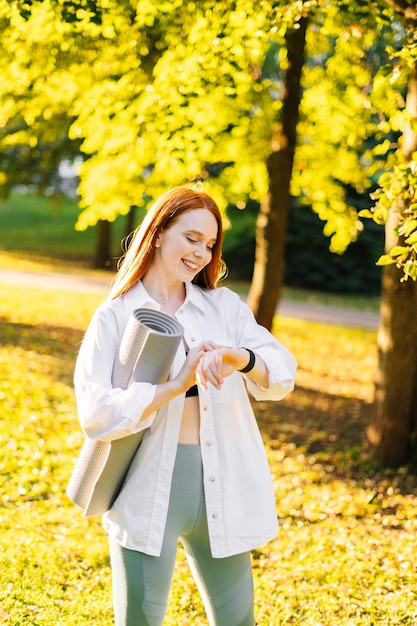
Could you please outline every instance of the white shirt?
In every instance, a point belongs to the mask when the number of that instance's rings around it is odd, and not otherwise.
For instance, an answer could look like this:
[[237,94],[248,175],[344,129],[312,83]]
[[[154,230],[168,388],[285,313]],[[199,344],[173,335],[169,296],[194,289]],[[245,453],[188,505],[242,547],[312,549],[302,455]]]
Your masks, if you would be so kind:
[[[269,387],[263,389],[238,371],[225,379],[220,391],[210,385],[206,393],[199,387],[201,452],[204,471],[204,485],[211,550],[213,557],[225,557],[253,549],[276,536],[278,528],[273,484],[262,440],[246,389],[258,400],[280,400],[293,389],[296,366],[295,358],[263,327],[258,325],[251,311],[238,295],[226,288],[203,290],[187,282],[185,301],[175,315],[185,329],[185,341],[190,348],[205,340],[236,348],[248,347],[263,359],[269,371]],[[153,400],[157,386],[149,383],[133,382],[127,390],[112,388],[111,381],[112,366],[129,316],[135,307],[160,308],[140,282],[125,295],[104,302],[94,314],[83,341],[77,361],[74,380],[80,422],[86,435],[91,438],[110,441],[147,429],[139,449],[131,465],[123,488],[111,509],[103,518],[104,529],[124,547],[159,557],[163,539],[185,394],[180,395],[160,409],[141,421],[142,412]],[[171,377],[175,376],[181,368],[185,358],[185,349],[181,342],[171,370]]]

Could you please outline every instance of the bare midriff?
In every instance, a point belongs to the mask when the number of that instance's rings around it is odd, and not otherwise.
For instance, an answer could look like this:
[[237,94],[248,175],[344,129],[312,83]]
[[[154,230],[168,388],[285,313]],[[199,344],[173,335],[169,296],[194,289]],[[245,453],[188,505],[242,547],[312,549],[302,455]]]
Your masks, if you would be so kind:
[[198,394],[197,396],[187,397],[185,398],[179,439],[179,443],[188,444],[200,444],[200,422],[199,399]]

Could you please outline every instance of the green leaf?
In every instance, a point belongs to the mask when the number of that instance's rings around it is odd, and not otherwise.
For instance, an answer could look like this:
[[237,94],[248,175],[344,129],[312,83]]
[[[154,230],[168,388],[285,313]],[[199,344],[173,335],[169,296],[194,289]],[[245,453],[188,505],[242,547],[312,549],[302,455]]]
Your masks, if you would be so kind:
[[417,243],[417,232],[415,232],[405,239],[405,242],[411,246]]
[[358,213],[359,217],[369,218],[373,219],[374,215],[373,212],[368,209],[363,209]]
[[389,256],[393,257],[397,257],[404,254],[408,254],[409,250],[409,248],[404,246],[395,246],[390,250],[389,255]]
[[396,260],[391,257],[392,256],[387,255],[383,255],[378,259],[376,264],[379,266],[384,266],[396,263]]
[[407,236],[411,234],[417,227],[417,219],[408,219],[403,222],[403,223],[399,229],[399,233],[402,235]]
[[417,279],[417,261],[413,260],[409,260],[404,266],[404,273],[406,277],[408,276],[412,278],[412,280],[416,281]]

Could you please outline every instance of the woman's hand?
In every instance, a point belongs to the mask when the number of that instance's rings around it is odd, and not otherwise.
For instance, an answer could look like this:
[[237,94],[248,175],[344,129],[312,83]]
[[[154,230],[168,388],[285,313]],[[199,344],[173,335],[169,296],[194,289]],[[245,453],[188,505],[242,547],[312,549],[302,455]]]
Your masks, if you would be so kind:
[[181,369],[175,378],[175,382],[178,384],[180,393],[182,393],[186,391],[197,382],[196,374],[197,368],[202,359],[204,359],[207,354],[218,348],[216,344],[210,341],[205,341],[189,351],[185,361]]
[[247,364],[249,356],[247,350],[243,348],[239,349],[235,349],[223,346],[216,346],[216,347],[200,356],[200,359],[196,369],[195,376],[198,384],[206,391],[209,382],[217,389],[221,389],[224,379],[235,371],[243,369]]

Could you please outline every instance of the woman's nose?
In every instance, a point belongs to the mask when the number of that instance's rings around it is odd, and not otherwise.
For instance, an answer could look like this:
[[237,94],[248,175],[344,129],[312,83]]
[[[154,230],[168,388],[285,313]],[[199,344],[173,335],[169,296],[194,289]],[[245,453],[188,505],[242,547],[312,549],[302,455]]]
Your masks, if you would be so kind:
[[201,258],[204,256],[204,250],[205,246],[203,242],[199,242],[195,247],[194,251],[194,255]]

